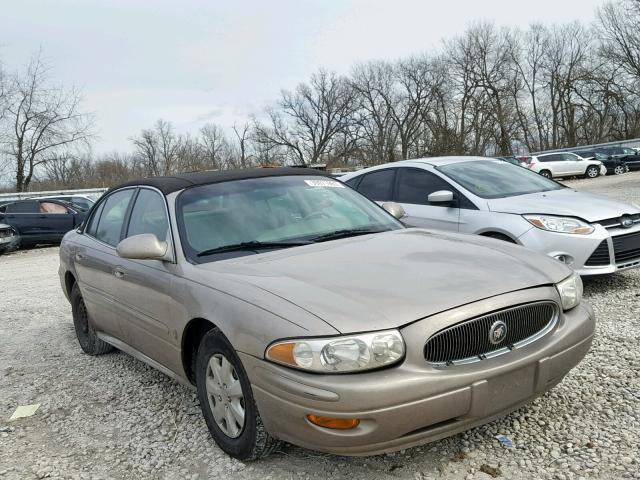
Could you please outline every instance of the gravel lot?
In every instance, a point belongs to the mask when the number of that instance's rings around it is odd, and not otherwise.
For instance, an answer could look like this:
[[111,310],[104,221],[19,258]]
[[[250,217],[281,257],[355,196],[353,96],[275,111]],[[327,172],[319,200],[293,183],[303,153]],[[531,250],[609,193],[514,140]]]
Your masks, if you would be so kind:
[[[295,478],[364,478],[371,479],[404,478],[420,480],[432,478],[476,479],[503,478],[640,478],[640,346],[640,269],[586,282],[584,295],[593,304],[598,316],[597,338],[587,358],[555,389],[505,418],[448,439],[398,453],[366,458],[353,458],[325,455],[290,446],[265,460],[246,464],[230,459],[217,448],[208,434],[193,392],[125,354],[115,353],[96,358],[83,355],[76,341],[69,306],[60,289],[57,276],[57,248],[43,248],[0,256],[0,277],[4,286],[0,302],[0,478],[131,478],[255,478],[266,479]],[[640,172],[621,176],[568,182],[574,187],[640,203]],[[7,421],[17,406],[38,403],[42,405],[32,417]],[[513,448],[503,447],[493,436],[504,433],[515,443]]]

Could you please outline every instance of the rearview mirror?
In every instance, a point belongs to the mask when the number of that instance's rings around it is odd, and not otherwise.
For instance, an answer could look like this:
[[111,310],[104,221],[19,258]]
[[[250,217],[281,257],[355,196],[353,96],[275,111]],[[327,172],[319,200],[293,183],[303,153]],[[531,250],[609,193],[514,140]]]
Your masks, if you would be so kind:
[[400,204],[393,202],[386,202],[381,205],[384,210],[385,210],[394,217],[399,220],[407,215],[404,209]]
[[168,250],[168,243],[164,241],[160,241],[154,234],[147,233],[132,236],[124,239],[118,244],[116,250],[119,256],[123,258],[143,260],[152,259],[163,260],[167,254]]
[[454,195],[452,191],[446,190],[437,191],[432,193],[428,195],[428,199],[429,203],[451,203],[454,199]]

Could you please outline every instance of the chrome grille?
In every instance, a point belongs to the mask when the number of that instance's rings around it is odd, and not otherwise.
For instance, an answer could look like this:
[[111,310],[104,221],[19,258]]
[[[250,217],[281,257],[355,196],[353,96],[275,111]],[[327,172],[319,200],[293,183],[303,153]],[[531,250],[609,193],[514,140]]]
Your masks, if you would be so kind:
[[[464,321],[439,331],[429,338],[424,347],[424,356],[427,361],[437,366],[445,366],[455,364],[470,363],[502,354],[531,343],[547,333],[555,326],[558,316],[558,307],[554,302],[546,301],[521,305],[498,311],[479,317]],[[503,322],[506,326],[506,334],[503,340],[494,345],[489,338],[491,328],[497,322]]]

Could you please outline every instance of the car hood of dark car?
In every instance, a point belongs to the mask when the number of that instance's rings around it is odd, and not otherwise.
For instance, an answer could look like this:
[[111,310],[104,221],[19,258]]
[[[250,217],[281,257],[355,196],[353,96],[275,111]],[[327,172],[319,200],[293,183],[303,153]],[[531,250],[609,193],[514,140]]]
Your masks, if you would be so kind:
[[575,217],[591,222],[620,217],[625,214],[635,214],[640,213],[639,209],[627,203],[591,193],[579,192],[569,188],[564,189],[488,200],[488,206],[491,211],[504,213],[525,214],[542,214]]
[[348,333],[399,327],[430,315],[472,302],[509,292],[558,282],[570,275],[570,270],[560,262],[512,244],[482,237],[416,229],[404,229],[382,233],[349,238],[204,264],[196,266],[202,279],[210,274],[210,281],[220,285],[225,277],[230,285],[246,285],[241,294],[248,296],[248,288],[254,287],[250,297],[255,298],[256,290],[294,304],[314,316],[320,318],[340,332]]

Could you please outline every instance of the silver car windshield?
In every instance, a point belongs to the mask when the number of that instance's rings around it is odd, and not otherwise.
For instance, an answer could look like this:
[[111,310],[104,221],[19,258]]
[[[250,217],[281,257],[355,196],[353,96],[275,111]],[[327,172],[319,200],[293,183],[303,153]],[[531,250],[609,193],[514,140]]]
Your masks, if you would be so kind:
[[565,187],[530,170],[504,162],[492,160],[474,161],[455,163],[437,167],[439,171],[479,197],[487,199],[501,198],[553,190],[558,190]]
[[403,228],[402,224],[375,204],[339,181],[322,176],[275,176],[271,177],[225,182],[188,188],[178,196],[176,207],[180,235],[186,256],[196,263],[217,260],[216,255],[223,254],[228,259],[230,252],[250,253],[264,247],[282,248],[347,236]]

